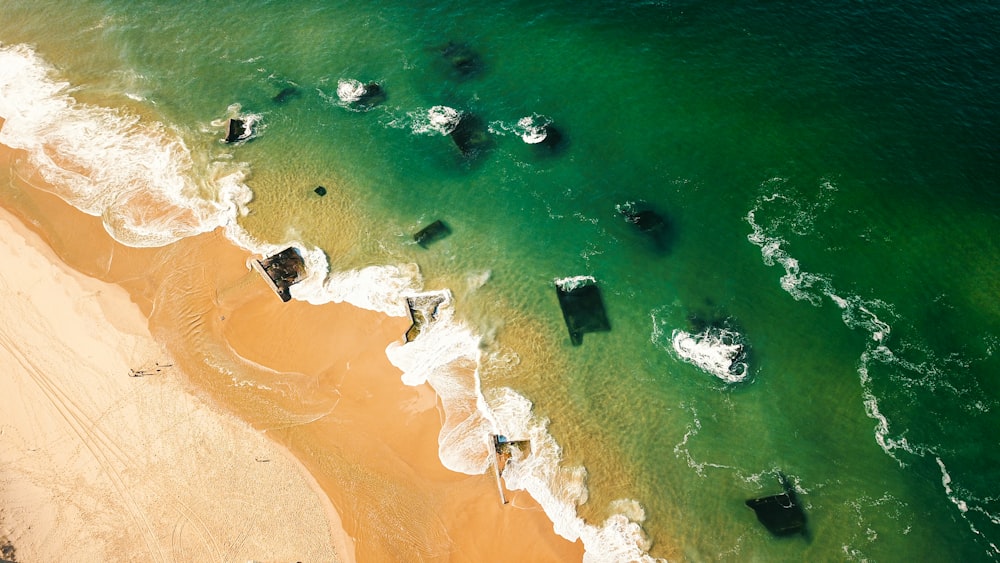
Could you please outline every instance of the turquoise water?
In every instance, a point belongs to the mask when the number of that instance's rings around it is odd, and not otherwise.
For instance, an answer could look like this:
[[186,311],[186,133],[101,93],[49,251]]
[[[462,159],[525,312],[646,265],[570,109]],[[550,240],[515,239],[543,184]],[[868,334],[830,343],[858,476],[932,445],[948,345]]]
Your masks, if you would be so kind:
[[[233,238],[262,251],[293,241],[316,260],[316,277],[297,297],[317,301],[345,298],[398,315],[399,292],[451,289],[453,317],[390,356],[415,382],[428,378],[453,407],[441,453],[447,466],[472,473],[485,469],[476,445],[483,431],[531,435],[536,451],[508,475],[508,485],[528,487],[542,502],[564,535],[580,535],[597,561],[635,558],[620,549],[640,525],[648,541],[638,551],[693,560],[993,560],[1000,555],[1000,500],[997,496],[1000,316],[999,176],[1000,74],[996,67],[1000,9],[986,2],[912,2],[894,7],[857,3],[779,2],[751,6],[689,2],[375,3],[341,6],[319,2],[106,2],[2,2],[0,36],[4,56],[0,141],[57,157],[38,166],[61,170],[68,200],[106,218],[120,241],[150,245],[228,223]],[[731,383],[681,358],[671,339],[679,331],[697,334],[707,323],[730,328],[747,348],[747,378]],[[556,298],[555,279],[589,275],[600,286],[611,328],[572,346]],[[774,538],[757,523],[745,499],[780,492],[779,470],[793,481],[808,518],[807,537]],[[435,105],[473,113],[488,127],[492,146],[469,158],[427,120]],[[554,151],[524,143],[515,130],[519,118],[544,115],[565,135]],[[380,82],[388,96],[367,111],[340,102],[336,88],[343,79]],[[665,217],[660,247],[622,217],[629,203]],[[225,117],[255,118],[253,139],[233,145],[220,143]],[[478,65],[468,75],[451,67],[441,52],[451,42],[469,46]],[[424,248],[413,243],[412,234],[438,218],[453,234]],[[66,82],[62,91],[9,87],[30,82],[12,61],[47,70],[39,84]],[[455,380],[462,358],[478,361],[478,382]],[[280,104],[271,99],[288,86],[299,94]],[[150,205],[184,213],[148,214]],[[43,100],[73,100],[52,110]],[[324,284],[321,261],[334,272]]]

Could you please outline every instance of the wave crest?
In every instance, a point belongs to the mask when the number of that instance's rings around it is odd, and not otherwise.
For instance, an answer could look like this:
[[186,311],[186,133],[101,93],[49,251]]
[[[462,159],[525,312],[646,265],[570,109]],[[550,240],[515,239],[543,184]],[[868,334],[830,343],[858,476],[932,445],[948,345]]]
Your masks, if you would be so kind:
[[6,121],[0,133],[0,143],[25,151],[29,163],[49,185],[48,189],[81,211],[102,218],[109,233],[122,244],[138,247],[162,246],[185,237],[233,224],[237,216],[244,213],[253,193],[243,183],[247,171],[244,165],[217,162],[209,163],[206,171],[199,168],[180,135],[160,122],[144,120],[126,111],[79,103],[69,93],[69,84],[52,78],[56,72],[25,45],[0,47],[0,113]]

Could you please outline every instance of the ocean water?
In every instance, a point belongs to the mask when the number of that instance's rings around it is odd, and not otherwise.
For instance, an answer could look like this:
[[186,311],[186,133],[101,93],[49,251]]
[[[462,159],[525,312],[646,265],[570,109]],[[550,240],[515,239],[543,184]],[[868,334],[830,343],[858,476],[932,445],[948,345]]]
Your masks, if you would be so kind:
[[[415,341],[386,350],[409,384],[431,383],[448,413],[439,439],[441,460],[451,470],[486,473],[488,432],[532,440],[505,472],[508,487],[531,490],[563,536],[582,539],[593,561],[627,561],[663,557],[693,561],[866,560],[985,561],[1000,559],[1000,378],[1000,135],[1000,7],[988,2],[833,3],[571,2],[176,2],[0,2],[0,142],[29,151],[29,164],[77,208],[102,217],[114,238],[134,246],[154,246],[220,227],[250,254],[296,245],[308,259],[310,278],[293,288],[293,297],[318,303],[336,299],[403,316],[405,295],[441,291],[446,305]],[[556,297],[560,279],[597,284],[610,326],[573,346]],[[777,539],[762,527],[743,501],[780,492],[779,473],[788,476],[807,515],[807,534]],[[488,143],[464,156],[450,134],[460,114],[475,117]],[[340,99],[353,81],[380,83],[386,97],[370,107]],[[555,145],[526,143],[524,118],[552,124],[562,135]],[[230,145],[221,141],[229,116],[252,121],[252,137]],[[436,219],[447,223],[451,235],[422,247],[412,235]],[[653,211],[663,222],[646,232],[625,218],[638,211]]]

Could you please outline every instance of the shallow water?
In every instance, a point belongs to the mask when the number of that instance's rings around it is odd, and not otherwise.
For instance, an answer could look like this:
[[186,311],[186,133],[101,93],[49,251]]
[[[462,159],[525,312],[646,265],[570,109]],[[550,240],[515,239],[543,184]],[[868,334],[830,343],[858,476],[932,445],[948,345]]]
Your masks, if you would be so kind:
[[[482,471],[481,431],[530,434],[539,446],[510,481],[558,492],[546,507],[564,534],[584,533],[588,552],[602,554],[635,530],[588,537],[567,507],[598,527],[613,513],[642,524],[655,556],[677,550],[688,560],[861,559],[995,559],[1000,552],[1000,507],[996,498],[997,348],[1000,343],[997,128],[996,8],[982,2],[920,3],[898,8],[792,3],[754,7],[667,3],[446,3],[342,7],[310,2],[136,4],[107,1],[63,6],[5,1],[0,32],[4,58],[0,141],[56,157],[36,165],[58,170],[63,184],[83,187],[63,196],[107,220],[123,243],[151,244],[224,224],[243,245],[265,252],[292,241],[312,252],[317,278],[297,289],[300,300],[354,299],[399,315],[399,292],[451,289],[450,318],[393,358],[464,406],[481,393],[480,408],[441,450],[446,466],[469,472]],[[747,378],[731,384],[683,360],[670,342],[673,332],[723,324],[741,333],[747,348]],[[556,300],[555,279],[590,275],[600,287],[611,328],[572,345]],[[807,538],[771,538],[743,501],[780,491],[776,472],[790,476],[807,511]],[[468,158],[428,118],[435,105],[475,114],[488,129],[491,146]],[[522,142],[517,120],[536,114],[548,117],[564,136],[554,151]],[[344,78],[381,83],[388,97],[373,108],[350,107],[336,97]],[[227,116],[256,118],[254,138],[232,146],[220,142]],[[48,70],[37,83],[66,82],[64,90],[11,89],[30,77],[12,72],[14,60]],[[634,227],[619,211],[631,204],[666,219],[653,236]],[[452,234],[423,248],[411,235],[439,218]],[[443,55],[450,42],[471,48],[471,72],[453,68]],[[334,273],[376,266],[377,282],[349,273],[322,283],[324,261]],[[72,100],[44,115],[43,100]],[[271,99],[288,86],[299,94],[279,103]],[[469,382],[469,361],[478,361],[477,380]],[[544,480],[560,458],[563,472]]]

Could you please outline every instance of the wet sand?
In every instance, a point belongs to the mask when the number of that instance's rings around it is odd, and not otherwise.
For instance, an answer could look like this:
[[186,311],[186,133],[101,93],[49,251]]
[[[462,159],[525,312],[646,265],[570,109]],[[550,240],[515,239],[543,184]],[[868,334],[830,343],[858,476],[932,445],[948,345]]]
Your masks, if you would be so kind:
[[[520,559],[531,561],[581,561],[583,548],[556,535],[548,518],[526,492],[507,493],[509,504],[501,505],[492,475],[468,476],[445,470],[437,456],[437,437],[442,423],[438,399],[428,386],[411,387],[401,384],[399,371],[385,358],[385,347],[401,338],[410,321],[341,304],[312,305],[300,302],[283,303],[246,264],[249,256],[217,232],[189,238],[160,249],[130,249],[111,241],[98,220],[78,212],[54,196],[32,189],[4,189],[0,201],[42,237],[63,262],[80,271],[125,289],[147,318],[149,331],[171,356],[173,375],[206,403],[235,415],[290,452],[305,467],[337,511],[330,513],[328,540],[338,544],[338,512],[346,535],[337,547],[342,559],[366,561],[487,561]],[[299,518],[274,516],[278,526],[297,530]],[[255,453],[254,465],[269,466],[272,461],[259,461]],[[281,545],[285,540],[280,531],[272,540]],[[302,560],[327,560],[301,555]]]

